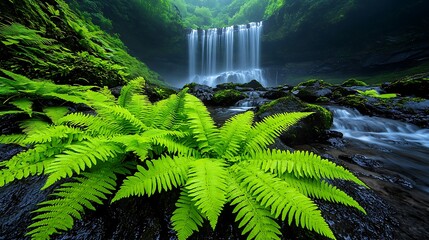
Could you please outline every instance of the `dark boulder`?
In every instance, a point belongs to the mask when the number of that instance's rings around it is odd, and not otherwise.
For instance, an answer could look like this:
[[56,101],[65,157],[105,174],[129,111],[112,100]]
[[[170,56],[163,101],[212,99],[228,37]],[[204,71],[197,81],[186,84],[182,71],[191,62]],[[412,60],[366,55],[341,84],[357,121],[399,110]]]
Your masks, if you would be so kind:
[[195,96],[205,103],[212,101],[213,96],[214,92],[213,88],[212,88],[208,86],[195,83],[189,83],[191,84],[187,84],[183,87],[189,89],[188,92],[189,93]]
[[318,141],[322,138],[322,140],[326,130],[330,129],[333,121],[333,117],[331,112],[323,107],[316,105],[306,103],[294,96],[288,96],[270,102],[260,107],[256,117],[259,119],[278,113],[291,112],[315,112],[311,115],[302,120],[297,124],[288,129],[280,138],[288,145],[291,144],[291,145],[307,143]]
[[293,94],[294,94],[299,98],[304,101],[314,103],[315,102],[322,97],[330,98],[331,97],[333,93],[332,89],[332,85],[322,80],[309,80],[309,81],[301,83],[296,87],[293,90]]
[[261,82],[260,84],[257,80],[251,80],[251,81],[247,83],[241,84],[241,87],[246,88],[251,88],[255,90],[264,90],[266,89],[262,86]]
[[231,106],[238,102],[238,101],[243,99],[247,97],[246,96],[245,94],[239,91],[231,89],[226,89],[228,90],[224,90],[216,91],[213,95],[211,103],[214,105],[219,106]]
[[426,74],[421,74],[396,81],[389,84],[384,84],[382,87],[386,92],[391,93],[398,93],[404,96],[412,96],[425,98],[429,99],[429,73],[424,73]]

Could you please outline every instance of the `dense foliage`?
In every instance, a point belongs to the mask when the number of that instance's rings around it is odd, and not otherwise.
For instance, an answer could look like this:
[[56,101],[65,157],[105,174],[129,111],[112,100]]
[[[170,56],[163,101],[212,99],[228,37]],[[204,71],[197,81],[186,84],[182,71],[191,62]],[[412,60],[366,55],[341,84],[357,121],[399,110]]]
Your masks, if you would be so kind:
[[159,82],[157,74],[149,70],[147,66],[128,54],[125,47],[119,38],[110,36],[91,23],[82,19],[77,13],[73,12],[65,2],[61,0],[38,1],[22,0],[9,0],[0,2],[0,9],[10,9],[0,14],[0,49],[2,53],[0,57],[0,67],[9,70],[26,75],[31,78],[48,78],[58,83],[68,83],[90,85],[101,85],[116,86],[138,76],[142,76],[150,82]]
[[[317,206],[310,198],[320,199],[343,204],[365,211],[355,200],[331,184],[330,179],[344,179],[363,185],[365,184],[344,168],[308,152],[294,152],[266,149],[282,132],[311,113],[299,113],[279,114],[265,118],[261,122],[253,123],[253,112],[247,112],[231,118],[220,128],[216,127],[206,108],[199,99],[183,91],[167,99],[152,104],[142,93],[143,79],[138,77],[122,88],[120,95],[117,99],[106,89],[96,92],[87,87],[59,85],[44,81],[35,81],[8,71],[3,71],[6,77],[0,77],[0,99],[9,105],[0,114],[23,114],[32,117],[20,123],[23,133],[0,136],[0,143],[19,144],[27,149],[8,160],[0,163],[0,186],[34,175],[47,175],[47,180],[42,190],[52,186],[56,189],[49,199],[41,203],[36,211],[28,235],[35,239],[48,239],[54,234],[71,229],[75,219],[80,219],[85,209],[95,209],[95,205],[106,203],[107,198],[116,201],[129,196],[150,196],[158,192],[180,188],[181,194],[171,220],[180,239],[186,239],[203,224],[203,219],[207,219],[212,228],[216,228],[218,218],[226,204],[232,205],[243,235],[248,234],[248,239],[279,239],[280,227],[276,218],[316,232],[329,238],[336,239]],[[72,112],[67,107],[49,106],[43,107],[41,112],[32,110],[36,99],[53,99],[85,105],[91,109],[90,113]],[[118,178],[121,174],[128,176],[118,188]]]
[[173,4],[176,5],[182,16],[184,26],[196,28],[197,27],[219,27],[236,24],[245,24],[249,22],[260,21],[266,19],[275,13],[284,5],[285,1],[283,0],[218,0],[214,1],[210,0],[172,0]]

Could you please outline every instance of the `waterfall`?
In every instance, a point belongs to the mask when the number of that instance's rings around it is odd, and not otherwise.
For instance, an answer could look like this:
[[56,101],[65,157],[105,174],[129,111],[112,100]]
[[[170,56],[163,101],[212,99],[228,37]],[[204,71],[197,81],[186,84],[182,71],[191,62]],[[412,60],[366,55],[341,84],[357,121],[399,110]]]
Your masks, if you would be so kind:
[[244,83],[254,79],[258,80],[261,84],[266,85],[260,66],[260,39],[262,32],[262,22],[253,22],[248,24],[227,27],[219,29],[215,28],[204,30],[191,30],[188,35],[189,69],[189,82],[194,82],[211,86],[227,82]]

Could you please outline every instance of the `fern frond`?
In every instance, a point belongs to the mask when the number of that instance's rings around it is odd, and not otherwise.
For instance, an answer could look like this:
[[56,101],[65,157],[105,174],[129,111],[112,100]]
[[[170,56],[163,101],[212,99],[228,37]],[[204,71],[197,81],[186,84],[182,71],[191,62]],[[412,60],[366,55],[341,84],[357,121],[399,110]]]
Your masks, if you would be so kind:
[[116,185],[116,169],[123,168],[117,163],[107,163],[102,166],[97,167],[90,172],[83,173],[82,176],[74,178],[74,182],[63,183],[52,195],[57,198],[45,201],[38,205],[42,206],[33,212],[37,214],[33,219],[34,223],[28,227],[31,231],[26,234],[35,239],[49,239],[54,234],[71,229],[74,223],[74,219],[81,219],[81,213],[87,208],[95,211],[94,204],[102,204],[102,200],[106,199],[106,195],[111,194]]
[[82,104],[89,105],[89,102],[85,99],[79,96],[67,94],[58,93],[52,92],[47,93],[43,94],[43,96],[48,97],[57,98],[65,101],[70,102],[77,104]]
[[33,102],[30,100],[25,98],[21,98],[10,102],[10,104],[14,105],[14,106],[28,114],[31,118],[33,112],[32,108]]
[[132,114],[146,125],[151,126],[153,119],[153,107],[147,96],[143,95],[133,95],[130,102],[128,103],[126,107]]
[[206,216],[209,221],[212,228],[215,229],[220,214],[226,201],[226,179],[227,173],[225,169],[224,163],[218,160],[206,159],[199,159],[193,162],[189,170],[189,178],[185,187],[188,191],[190,197],[202,214]]
[[280,179],[269,173],[264,172],[257,167],[240,163],[236,168],[237,179],[243,183],[246,187],[246,190],[252,194],[261,205],[271,209],[271,212],[276,218],[280,216],[283,221],[287,218],[289,226],[294,220],[296,225],[316,232],[332,239],[336,238],[322,216],[320,211],[315,203],[310,199]]
[[187,116],[189,122],[189,126],[201,152],[203,153],[209,153],[214,147],[218,141],[219,133],[207,109],[204,105],[199,99],[192,95],[186,93],[185,100],[185,112]]
[[0,169],[0,187],[1,187],[7,184],[16,180],[20,180],[27,177],[32,176],[39,175],[43,174],[46,167],[48,165],[52,162],[52,159],[48,159],[41,162],[29,163],[24,164],[12,167],[13,168],[8,168]]
[[43,129],[47,129],[49,126],[49,124],[45,121],[41,119],[36,118],[32,118],[23,121],[19,124],[22,131],[25,133],[29,134],[34,131],[42,131]]
[[186,90],[183,90],[176,95],[172,95],[167,99],[157,102],[154,106],[154,115],[153,122],[152,126],[156,128],[165,129],[179,129],[180,125],[180,121],[185,120],[184,112],[185,102]]
[[148,127],[131,113],[126,109],[122,107],[115,105],[117,106],[98,106],[97,111],[102,118],[109,119],[114,118],[113,122],[117,122],[118,124],[122,126],[123,130],[122,134],[133,133],[138,133],[148,129]]
[[49,174],[46,183],[42,189],[45,189],[57,181],[63,178],[72,176],[74,171],[78,174],[87,168],[90,168],[98,162],[104,162],[115,158],[119,153],[123,153],[124,150],[117,144],[104,139],[92,139],[81,143],[67,146],[69,150],[65,150],[62,154],[56,155],[54,161],[45,169],[45,173]]
[[131,80],[128,84],[123,87],[122,87],[120,95],[118,99],[118,102],[119,106],[127,108],[128,104],[130,103],[133,96],[133,95],[141,93],[143,88],[145,84],[145,80],[141,77],[138,77],[138,78]]
[[198,156],[198,151],[195,150],[195,149],[185,145],[181,143],[174,139],[167,136],[168,137],[161,137],[152,139],[152,143],[165,147],[167,150],[167,152],[172,154],[184,156],[194,156],[194,157]]
[[173,228],[177,233],[179,240],[184,240],[191,236],[194,231],[198,231],[199,227],[201,227],[203,223],[203,217],[197,208],[189,195],[188,191],[184,188],[182,188],[181,194],[176,204],[176,209],[173,213],[171,220]]
[[226,158],[236,156],[238,155],[242,143],[245,139],[251,128],[252,123],[254,115],[252,111],[248,111],[248,112],[241,114],[235,116],[226,121],[220,130],[220,139],[219,144],[217,144],[215,150],[221,158],[226,157]]
[[262,240],[271,239],[279,239],[280,234],[281,236],[280,227],[273,218],[269,210],[259,204],[256,200],[236,178],[235,179],[234,173],[230,173],[228,180],[228,201],[234,206],[233,213],[237,214],[235,221],[239,222],[239,228],[243,228],[242,235],[249,233],[247,239],[258,239]]
[[248,159],[250,163],[259,167],[265,171],[277,174],[279,177],[285,173],[289,173],[299,178],[302,177],[306,177],[320,179],[340,179],[352,181],[359,185],[366,186],[363,182],[346,169],[320,157],[310,152],[300,151],[296,151],[292,153],[288,151],[274,150],[266,150],[257,153]]
[[173,159],[170,157],[166,156],[153,161],[146,161],[147,165],[147,169],[141,166],[137,166],[137,171],[134,176],[130,176],[125,180],[113,199],[112,203],[126,197],[135,196],[141,196],[146,195],[150,196],[157,191],[161,193],[162,189],[166,191],[183,185],[187,178],[187,174],[190,164],[194,159],[187,157],[177,157]]
[[66,107],[47,107],[43,109],[43,112],[50,118],[53,123],[58,124],[59,124],[59,119],[60,119],[66,115],[69,111],[70,110]]
[[[94,136],[100,136],[98,135],[107,136],[111,136],[122,133],[122,127],[117,122],[113,121],[108,121],[100,117],[87,114],[78,112],[69,114],[58,120],[58,124],[66,124],[71,126],[83,128],[89,133]],[[107,121],[110,124],[106,124]]]
[[2,116],[14,114],[22,114],[27,112],[23,111],[20,111],[12,110],[10,111],[0,111],[0,116]]
[[112,138],[111,141],[123,145],[125,145],[125,151],[128,152],[133,152],[139,157],[141,161],[144,161],[148,156],[148,151],[150,150],[151,146],[151,139],[147,137],[139,135],[120,135]]
[[25,143],[22,141],[28,136],[24,134],[12,134],[10,135],[0,135],[0,143],[3,144],[17,144],[23,146],[25,146]]
[[309,197],[314,198],[321,199],[332,202],[340,203],[344,205],[353,207],[357,209],[366,214],[366,211],[360,206],[358,202],[341,190],[323,180],[322,181],[315,179],[311,179],[305,178],[307,179],[297,178],[290,174],[284,174],[281,178],[286,181],[289,186],[293,187],[303,194]]
[[59,143],[59,140],[64,139],[69,139],[69,141],[76,139],[82,140],[88,137],[79,129],[74,128],[60,125],[61,126],[55,126],[46,128],[42,130],[35,130],[28,134],[26,139],[22,143],[29,144],[46,143],[48,142]]
[[249,132],[247,136],[246,143],[247,143],[244,149],[244,153],[252,154],[256,152],[264,150],[268,145],[273,144],[276,138],[280,136],[283,132],[303,118],[308,117],[311,113],[293,112],[295,113],[285,113],[272,115],[265,118],[261,121],[256,123]]

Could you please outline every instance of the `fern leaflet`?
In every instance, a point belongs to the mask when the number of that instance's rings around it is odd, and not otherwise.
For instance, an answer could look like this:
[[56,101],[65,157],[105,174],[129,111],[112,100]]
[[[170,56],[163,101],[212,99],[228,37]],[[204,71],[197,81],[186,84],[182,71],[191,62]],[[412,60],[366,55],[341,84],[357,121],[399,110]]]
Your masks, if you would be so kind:
[[187,173],[192,159],[187,157],[177,157],[173,160],[173,159],[167,156],[153,161],[146,161],[147,165],[147,169],[141,166],[137,166],[137,172],[132,176],[127,177],[111,202],[117,201],[123,198],[131,196],[141,196],[146,195],[150,196],[157,191],[160,192],[163,190],[170,190],[174,187],[179,187],[183,185],[187,178]]
[[226,201],[226,179],[227,173],[224,167],[224,163],[218,160],[206,159],[200,159],[193,162],[189,171],[189,178],[186,184],[186,190],[188,190],[189,194],[196,206],[201,212],[203,215],[207,216],[212,228],[215,229],[218,218]]
[[234,176],[234,173],[230,173],[228,181],[228,201],[234,206],[233,213],[237,213],[236,222],[240,221],[239,227],[243,228],[242,235],[249,233],[247,239],[258,239],[262,240],[269,239],[281,239],[277,236],[281,234],[280,227],[274,219],[269,210],[259,204],[256,200]]
[[199,227],[201,227],[203,223],[203,218],[200,212],[195,205],[186,189],[182,188],[181,194],[176,204],[176,209],[173,213],[171,218],[172,224],[174,229],[177,233],[179,240],[184,240],[191,236],[194,231],[198,231]]
[[330,238],[335,239],[334,235],[318,209],[317,205],[312,202],[312,200],[299,192],[294,188],[289,186],[286,182],[280,180],[270,173],[266,173],[259,169],[259,168],[241,163],[237,167],[238,180],[246,185],[246,190],[250,192],[262,206],[270,208],[272,213],[276,218],[280,216],[282,220],[288,219],[289,226],[294,220],[296,225],[311,230],[313,230],[320,234]]
[[275,139],[291,126],[297,123],[297,122],[302,119],[313,113],[293,112],[295,113],[287,113],[277,114],[264,118],[261,122],[257,122],[252,128],[248,134],[246,141],[246,145],[244,149],[244,153],[248,153],[252,154],[256,152],[264,150],[269,145],[274,143]]

